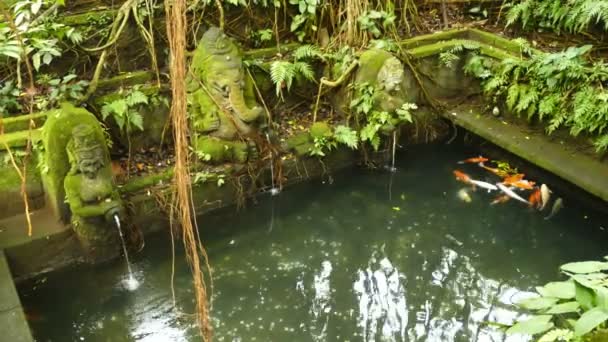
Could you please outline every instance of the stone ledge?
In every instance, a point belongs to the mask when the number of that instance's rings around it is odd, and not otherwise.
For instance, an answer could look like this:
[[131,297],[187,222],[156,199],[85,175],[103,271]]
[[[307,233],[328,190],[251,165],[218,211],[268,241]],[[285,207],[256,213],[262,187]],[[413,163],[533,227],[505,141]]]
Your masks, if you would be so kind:
[[3,250],[0,250],[0,327],[2,327],[2,340],[13,342],[30,342],[34,341],[28,326],[22,306],[13,282],[12,276]]

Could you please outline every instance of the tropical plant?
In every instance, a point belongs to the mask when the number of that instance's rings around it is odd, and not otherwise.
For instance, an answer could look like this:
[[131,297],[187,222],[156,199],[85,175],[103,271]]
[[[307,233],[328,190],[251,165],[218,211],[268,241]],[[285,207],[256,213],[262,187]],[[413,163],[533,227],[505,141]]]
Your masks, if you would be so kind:
[[284,60],[278,60],[271,63],[270,70],[271,81],[275,84],[277,97],[283,98],[283,89],[285,88],[289,91],[294,81],[305,79],[311,81],[315,81],[315,75],[310,62],[316,59],[320,60],[324,60],[325,58],[322,52],[314,46],[310,45],[303,45],[296,49],[292,55],[292,61]]
[[532,312],[533,316],[519,320],[507,330],[507,334],[521,333],[538,337],[538,341],[550,342],[555,341],[604,341],[608,334],[608,273],[608,261],[585,261],[564,264],[560,268],[561,272],[567,276],[569,280],[548,283],[541,287],[536,287],[537,296],[519,301],[516,305]]
[[381,140],[380,134],[382,130],[393,130],[398,126],[407,122],[413,122],[411,111],[418,108],[415,104],[409,103],[405,103],[399,108],[393,112],[381,111],[375,109],[378,94],[374,86],[366,82],[355,85],[355,97],[351,101],[350,106],[351,110],[355,112],[357,119],[363,126],[360,131],[360,140],[369,142],[376,151],[378,150]]
[[608,65],[602,61],[590,62],[584,57],[591,48],[590,44],[582,47],[571,47],[564,51],[555,53],[537,53],[527,59],[519,58],[508,58],[498,63],[481,56],[472,56],[465,67],[465,71],[481,79],[484,92],[493,98],[494,102],[504,102],[508,109],[519,115],[526,115],[528,119],[548,120],[547,132],[551,133],[560,127],[567,127],[574,136],[585,133],[595,137],[594,145],[600,154],[608,149],[608,93],[603,84],[608,78]]
[[557,0],[525,0],[515,2],[510,4],[510,8],[507,13],[507,26],[516,23],[521,23],[523,28],[549,28],[558,32],[563,31],[578,33],[586,31],[591,24],[600,24],[604,30],[608,30],[608,1],[604,0],[571,0],[567,1]]
[[395,24],[396,18],[395,14],[391,10],[390,12],[384,11],[371,10],[363,13],[357,20],[358,23],[363,31],[367,31],[375,38],[379,38],[383,32],[387,32],[388,30],[395,29]]
[[320,4],[321,0],[289,0],[289,4],[294,5],[298,7],[298,14],[293,17],[290,27],[291,32],[295,33],[299,41],[303,41],[307,34],[317,31],[317,9]]
[[35,107],[39,110],[45,110],[57,107],[62,101],[78,100],[82,97],[88,83],[87,81],[81,80],[76,80],[77,76],[74,74],[69,74],[61,78],[53,78],[49,75],[44,74],[39,76],[37,82],[39,90],[39,94],[35,98]]
[[12,79],[3,83],[0,87],[0,113],[3,115],[9,115],[12,113],[19,113],[22,109],[21,103],[19,101],[19,97],[20,93],[19,89],[15,85],[15,83]]
[[356,131],[349,127],[344,125],[337,125],[333,131],[313,138],[313,144],[308,151],[310,156],[324,157],[328,151],[332,150],[338,146],[338,144],[342,144],[354,150],[358,148],[358,144],[359,140],[357,131]]
[[137,111],[141,104],[149,104],[149,97],[138,89],[132,89],[124,97],[104,104],[101,110],[101,114],[104,121],[111,115],[121,132],[121,134],[128,136],[136,129],[143,131],[143,116]]

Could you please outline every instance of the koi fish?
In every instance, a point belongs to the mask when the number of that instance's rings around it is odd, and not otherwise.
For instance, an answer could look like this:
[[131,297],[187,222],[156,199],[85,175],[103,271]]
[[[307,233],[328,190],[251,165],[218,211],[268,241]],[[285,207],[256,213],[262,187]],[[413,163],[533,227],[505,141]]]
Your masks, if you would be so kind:
[[535,182],[526,180],[518,180],[520,181],[510,182],[503,182],[503,184],[518,188],[527,190],[531,190],[534,188]]
[[457,194],[460,200],[461,200],[467,203],[470,203],[472,200],[469,194],[465,188],[463,188],[459,190]]
[[490,159],[480,156],[479,157],[475,157],[466,159],[458,162],[458,164],[473,163],[482,163],[489,160]]
[[540,208],[541,211],[544,210],[550,199],[550,195],[552,192],[546,184],[542,184],[540,189],[541,193],[542,204]]
[[512,198],[524,203],[529,204],[529,202],[523,198],[518,195],[510,189],[503,184],[501,183],[497,183],[496,186],[504,193],[511,198]]
[[485,182],[471,179],[470,178],[469,183],[475,185],[473,186],[478,186],[481,188],[487,189],[488,191],[489,192],[494,191],[498,189],[495,185]]
[[493,168],[486,166],[482,163],[479,163],[478,165],[488,171],[502,178],[508,177],[510,175],[505,171],[501,170],[497,168]]
[[494,205],[504,203],[510,200],[510,197],[507,195],[503,194],[495,198],[491,203],[491,205]]
[[466,183],[470,183],[471,178],[466,174],[463,172],[458,170],[454,170],[453,173],[455,175],[456,179],[462,182]]
[[535,208],[539,208],[542,204],[541,193],[540,188],[536,187],[529,197],[528,201],[530,202],[530,206]]
[[525,174],[514,174],[516,175],[511,175],[503,178],[503,184],[508,184],[514,182],[520,181],[524,179]]
[[557,198],[554,202],[554,203],[552,207],[551,213],[546,217],[543,219],[548,220],[550,219],[554,216],[564,207],[562,198]]

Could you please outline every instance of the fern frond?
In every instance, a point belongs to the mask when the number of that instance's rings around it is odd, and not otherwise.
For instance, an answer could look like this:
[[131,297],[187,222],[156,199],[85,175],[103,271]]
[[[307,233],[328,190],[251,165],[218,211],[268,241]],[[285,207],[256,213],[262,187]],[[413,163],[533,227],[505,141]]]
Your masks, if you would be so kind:
[[295,70],[296,75],[300,75],[304,77],[306,79],[311,81],[315,80],[315,75],[313,69],[309,63],[305,62],[298,61],[293,64],[294,72]]
[[293,54],[294,60],[298,61],[304,59],[310,59],[317,58],[321,60],[325,59],[323,54],[321,50],[317,47],[313,45],[303,45],[299,47],[293,52]]
[[277,96],[282,96],[282,88],[285,87],[289,90],[295,76],[295,71],[292,63],[285,61],[275,61],[271,64],[270,71],[271,81],[275,84],[276,88],[276,92]]

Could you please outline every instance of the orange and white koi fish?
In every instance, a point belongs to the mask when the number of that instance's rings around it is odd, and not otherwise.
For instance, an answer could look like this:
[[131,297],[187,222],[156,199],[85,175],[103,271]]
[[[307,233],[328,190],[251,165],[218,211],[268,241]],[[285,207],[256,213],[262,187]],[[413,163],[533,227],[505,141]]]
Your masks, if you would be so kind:
[[466,183],[470,183],[471,179],[468,175],[463,172],[458,170],[454,170],[453,173],[454,174],[456,179],[459,181]]
[[506,177],[504,177],[503,182],[503,184],[508,184],[514,182],[520,181],[524,179],[525,174],[516,174],[514,175],[510,175]]
[[542,206],[541,192],[540,188],[536,187],[535,188],[534,190],[529,197],[528,201],[530,202],[530,206],[534,208],[540,208],[541,204]]
[[526,180],[518,180],[520,181],[508,182],[502,182],[503,184],[518,188],[527,190],[531,190],[534,188],[535,182]]
[[510,197],[505,194],[504,194],[495,198],[491,203],[491,205],[494,205],[504,203],[510,200]]
[[480,156],[476,157],[474,157],[463,160],[458,162],[458,164],[473,163],[482,163],[487,161],[490,159]]
[[510,189],[503,184],[501,183],[497,183],[496,186],[505,194],[509,197],[524,203],[529,204],[529,202],[523,198],[518,195]]

